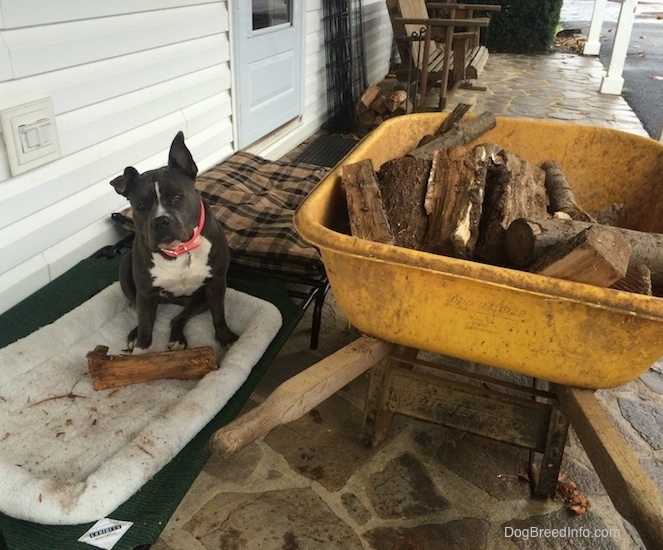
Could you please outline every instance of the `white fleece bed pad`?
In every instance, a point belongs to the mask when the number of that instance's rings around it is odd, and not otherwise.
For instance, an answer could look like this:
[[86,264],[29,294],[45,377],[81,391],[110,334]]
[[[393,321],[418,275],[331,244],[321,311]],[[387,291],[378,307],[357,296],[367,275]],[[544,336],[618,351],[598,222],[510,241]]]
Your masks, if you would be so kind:
[[[220,360],[219,369],[198,380],[158,380],[95,392],[87,367],[86,354],[98,345],[108,345],[110,354],[122,353],[128,332],[136,323],[136,314],[115,283],[53,323],[0,350],[0,511],[12,517],[42,524],[82,524],[105,517],[134,494],[165,465],[215,416],[242,385],[281,327],[282,319],[278,308],[266,301],[231,289],[226,293],[226,315],[229,326],[241,338],[224,354],[216,343],[209,311],[190,319],[185,329],[189,348],[213,344]],[[161,305],[158,312],[153,344],[154,351],[167,349],[169,321],[181,308],[173,305]]]

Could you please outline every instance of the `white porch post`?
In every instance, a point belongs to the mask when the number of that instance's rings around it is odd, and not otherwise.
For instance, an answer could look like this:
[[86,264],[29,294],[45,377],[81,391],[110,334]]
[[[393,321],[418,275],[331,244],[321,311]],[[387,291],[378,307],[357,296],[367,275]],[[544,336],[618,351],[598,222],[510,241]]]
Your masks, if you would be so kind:
[[622,0],[622,4],[620,12],[608,69],[606,76],[603,77],[599,92],[607,94],[620,95],[622,92],[624,81],[622,74],[635,16],[638,0]]
[[598,55],[600,50],[600,38],[607,0],[595,0],[588,38],[583,49],[583,55]]

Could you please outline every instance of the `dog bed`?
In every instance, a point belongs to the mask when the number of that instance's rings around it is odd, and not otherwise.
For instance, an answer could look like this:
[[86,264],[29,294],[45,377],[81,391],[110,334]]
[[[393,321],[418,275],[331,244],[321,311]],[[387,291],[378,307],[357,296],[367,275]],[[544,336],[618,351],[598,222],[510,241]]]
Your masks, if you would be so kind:
[[[282,327],[249,375],[246,381],[208,425],[204,428],[162,469],[135,494],[115,510],[109,517],[134,524],[114,546],[113,550],[144,550],[156,541],[164,527],[211,455],[208,441],[216,431],[236,417],[292,332],[301,320],[304,311],[281,289],[229,276],[229,287],[263,299],[277,306],[283,319]],[[122,256],[113,252],[117,247],[108,247],[92,257],[84,260],[56,279],[0,316],[0,347],[6,346],[55,321],[117,280],[118,267]],[[88,531],[95,522],[73,525],[47,525],[16,519],[0,512],[0,550],[89,550],[89,545],[78,542],[79,537]]]
[[[242,385],[281,327],[282,321],[278,308],[268,302],[233,289],[227,290],[226,305],[229,325],[241,338],[225,353],[216,348],[221,357],[219,368],[199,381],[161,380],[100,391],[93,391],[85,354],[99,344],[110,346],[109,353],[120,353],[128,330],[135,325],[135,313],[115,283],[53,323],[0,350],[0,416],[3,420],[0,444],[0,510],[8,516],[42,524],[81,524],[105,517],[133,495],[181,450],[208,424]],[[215,344],[210,313],[192,318],[186,328],[190,347]],[[165,349],[169,331],[168,320],[179,308],[175,306],[161,306],[155,330],[154,349]]]

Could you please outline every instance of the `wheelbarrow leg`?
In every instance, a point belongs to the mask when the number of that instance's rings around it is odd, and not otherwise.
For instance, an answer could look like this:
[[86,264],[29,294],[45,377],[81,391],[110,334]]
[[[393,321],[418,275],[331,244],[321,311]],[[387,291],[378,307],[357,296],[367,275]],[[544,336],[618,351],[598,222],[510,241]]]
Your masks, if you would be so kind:
[[369,386],[364,411],[364,417],[360,439],[367,447],[375,447],[384,439],[393,418],[394,413],[383,408],[384,398],[384,392],[388,376],[390,359],[385,359],[370,369],[369,382]]
[[[557,485],[568,434],[569,422],[556,401],[550,404],[550,415],[545,432],[545,441],[542,452],[540,463],[536,463],[537,452],[530,450],[530,474],[532,495],[536,497],[555,497],[557,490]],[[546,381],[534,378],[533,383],[533,389],[549,392],[553,392],[553,385]],[[542,401],[542,398],[534,398],[538,401]]]
[[[374,366],[370,372],[369,387],[365,406],[361,437],[361,442],[370,447],[375,447],[381,443],[387,434],[395,413],[390,410],[387,405],[389,382],[389,375],[392,366],[399,366],[403,368],[411,368],[411,366],[391,358],[387,358]],[[402,355],[408,358],[415,359],[419,351],[415,348],[404,348]]]
[[[532,494],[537,497],[554,497],[557,491],[557,485],[568,433],[569,423],[566,415],[556,406],[551,409],[550,417],[546,434],[545,449],[540,464],[538,475],[530,475],[534,481],[532,485]],[[533,458],[534,452],[530,452],[530,469],[533,469]]]
[[642,540],[648,549],[660,549],[663,542],[663,504],[657,487],[645,472],[623,437],[591,390],[577,389],[559,385],[556,392],[563,410],[569,419],[617,511],[636,528]]

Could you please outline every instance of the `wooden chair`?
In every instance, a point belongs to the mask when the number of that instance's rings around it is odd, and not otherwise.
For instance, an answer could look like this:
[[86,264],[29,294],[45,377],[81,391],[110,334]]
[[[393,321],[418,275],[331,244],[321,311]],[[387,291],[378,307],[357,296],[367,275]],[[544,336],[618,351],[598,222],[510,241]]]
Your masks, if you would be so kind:
[[[478,42],[480,29],[489,25],[489,17],[474,17],[475,11],[500,11],[500,6],[483,4],[433,3],[426,4],[423,0],[387,0],[387,5],[397,46],[401,59],[401,69],[397,75],[401,78],[405,77],[418,83],[418,93],[415,92],[414,111],[421,110],[431,80],[440,81],[440,94],[439,109],[446,107],[449,90],[466,80],[477,78],[488,58],[488,50]],[[430,17],[437,13],[445,17]]]

